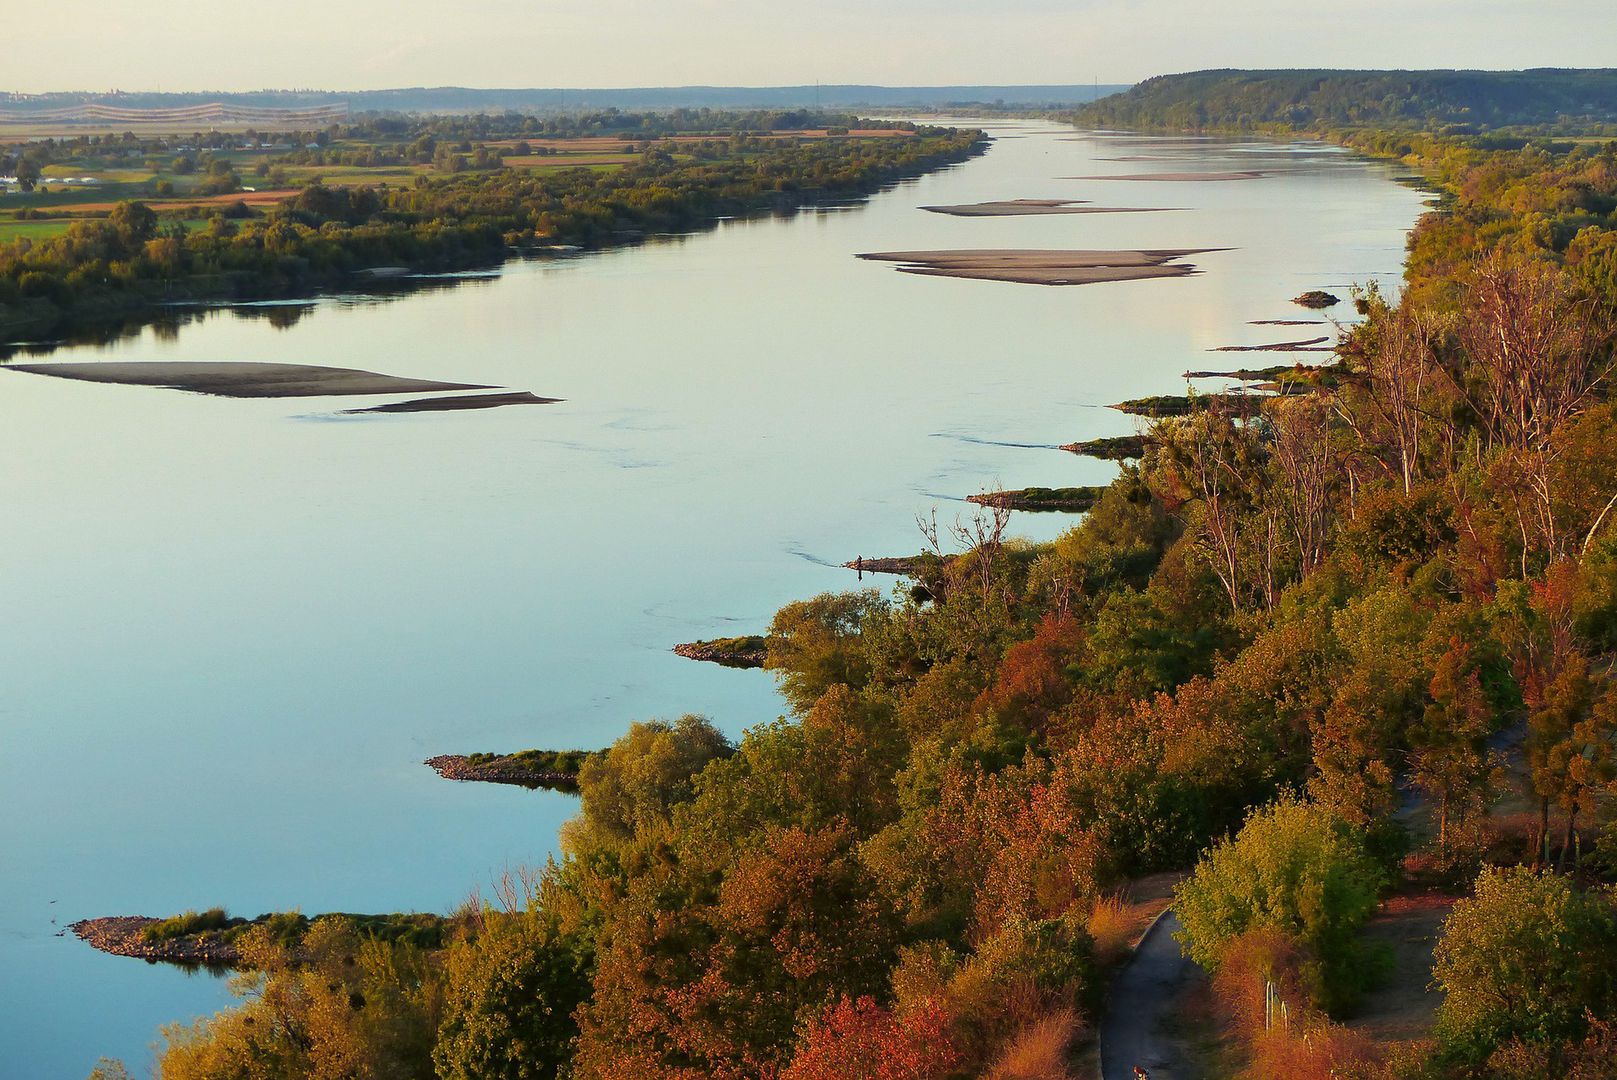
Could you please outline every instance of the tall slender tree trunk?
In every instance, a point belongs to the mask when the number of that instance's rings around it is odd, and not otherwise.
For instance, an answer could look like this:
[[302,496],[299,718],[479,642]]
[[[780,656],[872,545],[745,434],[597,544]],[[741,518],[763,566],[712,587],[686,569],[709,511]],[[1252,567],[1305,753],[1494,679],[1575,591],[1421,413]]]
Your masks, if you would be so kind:
[[1568,858],[1571,854],[1576,833],[1576,822],[1578,810],[1577,802],[1573,802],[1568,811],[1566,827],[1561,850],[1557,860],[1556,868],[1557,872],[1564,872]]
[[1541,796],[1540,811],[1537,835],[1534,846],[1535,850],[1533,865],[1535,869],[1540,869],[1548,862],[1549,852],[1549,823],[1550,801],[1548,796]]

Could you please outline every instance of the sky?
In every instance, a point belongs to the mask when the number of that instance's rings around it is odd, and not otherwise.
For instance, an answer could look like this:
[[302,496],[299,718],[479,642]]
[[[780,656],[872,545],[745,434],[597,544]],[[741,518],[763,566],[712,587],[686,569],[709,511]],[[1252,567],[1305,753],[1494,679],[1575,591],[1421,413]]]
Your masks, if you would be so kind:
[[1611,0],[1362,0],[1347,5],[1305,0],[268,0],[7,0],[0,18],[0,92],[143,90],[370,89],[411,86],[584,87],[862,83],[893,85],[1128,83],[1156,74],[1215,67],[1496,68],[1617,65],[1617,16]]

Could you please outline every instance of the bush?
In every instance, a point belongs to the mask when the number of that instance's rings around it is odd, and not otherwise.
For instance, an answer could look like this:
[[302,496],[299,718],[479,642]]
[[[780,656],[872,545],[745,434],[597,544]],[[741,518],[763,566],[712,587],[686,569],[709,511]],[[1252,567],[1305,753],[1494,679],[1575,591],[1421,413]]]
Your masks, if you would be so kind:
[[1549,1047],[1585,1038],[1591,1020],[1617,1017],[1617,970],[1611,962],[1617,945],[1617,909],[1608,895],[1579,891],[1567,877],[1519,868],[1485,870],[1478,878],[1474,895],[1457,903],[1447,919],[1434,957],[1434,980],[1446,995],[1438,1013],[1436,1035],[1446,1051],[1465,1062],[1480,1063],[1501,1045],[1513,1041]]
[[1201,859],[1194,874],[1176,889],[1175,907],[1184,929],[1177,936],[1193,960],[1216,973],[1229,940],[1255,929],[1274,929],[1295,941],[1308,952],[1302,967],[1313,999],[1324,1008],[1339,1008],[1353,1000],[1374,974],[1374,967],[1356,937],[1375,910],[1379,892],[1387,882],[1385,870],[1371,852],[1365,833],[1321,808],[1288,796],[1252,813],[1234,840],[1221,842]]
[[944,1011],[933,1001],[921,1002],[899,1017],[867,996],[853,1002],[844,996],[804,1030],[795,1057],[781,1075],[781,1080],[941,1080],[954,1072],[961,1058],[953,1043]]
[[199,913],[193,910],[147,925],[140,932],[141,940],[148,943],[158,943],[210,931],[224,930],[240,920],[232,920],[224,909],[216,907]]

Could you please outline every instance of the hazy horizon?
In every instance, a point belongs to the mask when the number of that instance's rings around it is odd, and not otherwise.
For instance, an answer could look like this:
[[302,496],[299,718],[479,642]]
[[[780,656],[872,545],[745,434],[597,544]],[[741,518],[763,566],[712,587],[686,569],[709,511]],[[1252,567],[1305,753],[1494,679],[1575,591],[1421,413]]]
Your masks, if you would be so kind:
[[169,0],[137,8],[110,0],[56,0],[7,13],[10,40],[28,46],[9,61],[6,92],[124,91],[225,92],[302,88],[344,91],[423,87],[604,89],[697,86],[771,87],[823,83],[897,86],[1123,84],[1166,73],[1212,68],[1503,69],[1610,66],[1617,51],[1617,22],[1599,0],[1550,0],[1527,11],[1507,0],[1433,0],[1417,11],[1393,0],[1364,0],[1350,19],[1302,12],[1282,0],[1233,0],[1214,6],[1192,0],[1006,0],[989,12],[965,0],[894,0],[876,10],[849,0],[824,0],[806,20],[780,0],[671,0],[648,11],[634,0],[548,0],[540,5],[490,0],[446,10],[420,3],[353,0],[339,9],[309,0],[284,0],[266,22],[266,8],[237,1]]

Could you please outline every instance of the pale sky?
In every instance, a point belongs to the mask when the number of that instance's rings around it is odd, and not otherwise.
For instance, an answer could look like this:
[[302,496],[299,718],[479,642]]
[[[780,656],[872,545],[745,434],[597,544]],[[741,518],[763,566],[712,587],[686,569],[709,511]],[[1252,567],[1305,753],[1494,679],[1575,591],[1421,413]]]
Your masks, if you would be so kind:
[[0,91],[127,90],[373,89],[405,86],[570,87],[856,83],[902,85],[1130,82],[1155,74],[1215,67],[1502,68],[1617,65],[1617,9],[1611,0],[1356,0],[1350,3],[1289,0],[354,0],[4,0],[0,16]]

